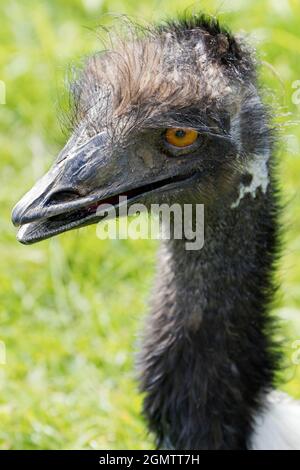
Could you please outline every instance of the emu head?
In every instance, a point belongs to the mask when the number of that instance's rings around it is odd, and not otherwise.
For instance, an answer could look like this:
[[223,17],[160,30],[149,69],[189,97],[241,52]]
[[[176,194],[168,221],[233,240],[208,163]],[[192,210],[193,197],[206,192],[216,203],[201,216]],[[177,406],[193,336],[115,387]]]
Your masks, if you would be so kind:
[[18,239],[23,243],[32,243],[71,229],[98,222],[97,207],[106,202],[118,206],[119,195],[126,195],[130,204],[140,202],[146,205],[153,203],[184,203],[197,201],[210,205],[225,199],[232,204],[238,197],[238,189],[243,183],[243,177],[256,155],[264,155],[269,147],[264,112],[256,90],[254,66],[249,51],[215,21],[200,16],[154,28],[142,36],[118,41],[113,49],[94,56],[88,60],[79,78],[72,87],[76,113],[76,124],[73,133],[50,170],[22,199],[14,209],[12,218],[15,225],[20,225]]

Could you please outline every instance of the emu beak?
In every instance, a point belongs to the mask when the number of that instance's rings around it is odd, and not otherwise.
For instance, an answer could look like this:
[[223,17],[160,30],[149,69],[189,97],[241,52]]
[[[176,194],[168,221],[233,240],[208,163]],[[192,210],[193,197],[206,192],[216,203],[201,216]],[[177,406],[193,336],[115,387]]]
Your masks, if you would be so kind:
[[117,187],[123,186],[125,190],[126,174],[122,165],[117,167],[105,145],[108,138],[104,132],[94,137],[87,143],[80,147],[70,140],[59,156],[57,160],[51,168],[15,206],[12,213],[12,223],[19,227],[17,238],[22,244],[31,244],[72,229],[97,222],[102,217],[97,215],[97,210],[100,203],[114,203],[113,197],[116,193]]
[[191,175],[186,175],[163,177],[158,168],[155,174],[146,167],[142,170],[140,166],[134,171],[128,162],[134,160],[135,154],[114,154],[107,144],[108,138],[104,132],[94,137],[88,142],[82,146],[74,145],[74,138],[69,141],[52,167],[16,205],[12,213],[12,222],[19,227],[17,238],[22,244],[29,244],[37,242],[69,230],[96,223],[106,216],[107,204],[114,208],[112,215],[118,215],[118,210],[120,206],[120,196],[126,196],[129,205],[147,194],[180,188],[191,181]]

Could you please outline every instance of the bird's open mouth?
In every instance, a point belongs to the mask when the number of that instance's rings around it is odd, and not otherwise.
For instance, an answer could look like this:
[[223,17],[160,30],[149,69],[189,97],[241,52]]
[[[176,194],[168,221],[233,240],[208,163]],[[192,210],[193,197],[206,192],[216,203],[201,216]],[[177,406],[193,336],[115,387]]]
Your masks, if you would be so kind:
[[195,178],[196,174],[181,176],[176,176],[152,182],[148,184],[133,188],[126,189],[115,194],[99,195],[96,194],[85,198],[79,197],[72,193],[66,194],[66,202],[63,203],[53,204],[53,199],[50,207],[44,206],[41,211],[35,210],[32,216],[29,217],[25,215],[14,223],[20,226],[17,236],[18,240],[24,244],[29,244],[34,243],[73,229],[93,224],[100,221],[106,214],[101,213],[103,209],[107,210],[109,205],[114,209],[117,214],[121,204],[125,202],[131,204],[136,201],[151,193],[167,191],[178,188],[190,183]]

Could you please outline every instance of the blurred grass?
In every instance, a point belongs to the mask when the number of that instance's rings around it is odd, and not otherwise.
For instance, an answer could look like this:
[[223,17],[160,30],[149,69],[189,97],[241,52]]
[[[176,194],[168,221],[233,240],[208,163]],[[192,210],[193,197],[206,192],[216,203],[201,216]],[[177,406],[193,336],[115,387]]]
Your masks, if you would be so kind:
[[[10,212],[13,205],[50,164],[65,139],[60,130],[56,113],[57,97],[68,63],[98,49],[101,45],[94,31],[99,23],[108,23],[107,12],[131,14],[138,19],[151,21],[173,15],[191,5],[188,1],[153,1],[49,0],[20,2],[11,0],[1,3],[0,56],[0,77],[7,85],[7,104],[0,106],[0,200],[1,204],[0,233],[0,339],[6,343],[7,365],[0,365],[0,445],[1,449],[108,448],[131,449],[150,448],[152,444],[140,415],[141,400],[137,392],[133,369],[133,361],[137,332],[141,326],[153,272],[156,243],[149,241],[98,241],[94,227],[70,233],[32,247],[23,247],[16,242],[14,230],[10,223]],[[236,31],[244,31],[258,47],[261,59],[272,65],[276,75],[268,65],[261,70],[268,97],[280,113],[292,113],[276,119],[283,129],[279,171],[286,207],[282,223],[286,228],[286,248],[279,272],[282,288],[277,305],[278,313],[288,322],[287,361],[295,352],[292,342],[300,338],[300,283],[299,250],[300,200],[299,105],[292,104],[292,83],[300,77],[300,4],[298,0],[206,1],[195,3],[190,9],[202,9],[211,13],[218,13]],[[299,366],[293,366],[287,372],[285,389],[300,398],[300,379]]]

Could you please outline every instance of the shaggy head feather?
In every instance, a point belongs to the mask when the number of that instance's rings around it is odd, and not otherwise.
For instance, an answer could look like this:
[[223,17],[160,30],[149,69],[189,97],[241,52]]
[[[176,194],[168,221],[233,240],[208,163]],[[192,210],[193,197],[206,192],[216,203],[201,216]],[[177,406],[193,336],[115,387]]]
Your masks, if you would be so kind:
[[239,98],[250,82],[255,82],[255,76],[253,60],[248,49],[224,29],[220,27],[216,20],[200,15],[177,22],[170,22],[162,26],[142,30],[137,28],[124,38],[112,33],[111,38],[112,47],[108,50],[90,57],[79,77],[71,86],[73,107],[73,121],[76,127],[84,130],[88,137],[96,134],[104,128],[108,129],[113,137],[126,138],[129,131],[137,132],[144,127],[161,126],[162,117],[170,124],[175,124],[173,115],[183,109],[187,110],[191,106],[196,107],[206,113],[216,116],[218,109],[225,109],[232,114],[239,106]]

